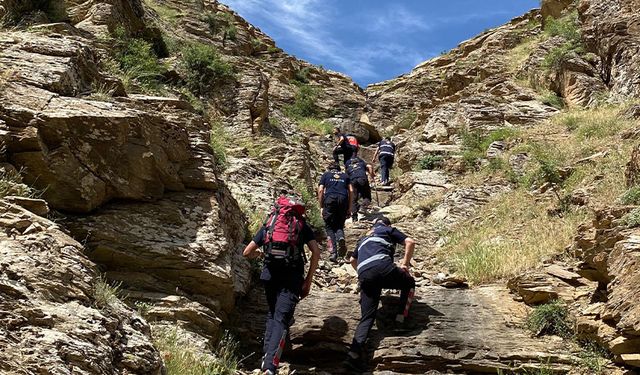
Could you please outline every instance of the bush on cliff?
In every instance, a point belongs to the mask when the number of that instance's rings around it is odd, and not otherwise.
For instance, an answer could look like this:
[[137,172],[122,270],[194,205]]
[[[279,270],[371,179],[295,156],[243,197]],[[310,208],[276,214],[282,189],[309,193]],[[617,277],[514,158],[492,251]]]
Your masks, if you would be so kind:
[[200,43],[192,43],[185,48],[182,52],[183,61],[182,62],[185,73],[185,80],[188,88],[196,94],[201,95],[205,95],[220,85],[234,80],[235,76],[231,65],[222,59],[215,47]]

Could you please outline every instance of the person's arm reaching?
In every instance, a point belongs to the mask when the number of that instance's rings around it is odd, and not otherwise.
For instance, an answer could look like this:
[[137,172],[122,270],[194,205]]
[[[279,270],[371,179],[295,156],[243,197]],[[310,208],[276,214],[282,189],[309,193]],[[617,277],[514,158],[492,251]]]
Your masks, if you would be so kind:
[[358,263],[357,259],[352,256],[350,259],[350,263],[353,268],[353,269],[357,271],[357,267]]
[[308,272],[304,282],[301,294],[301,298],[305,298],[309,294],[313,280],[313,277],[318,266],[320,257],[320,250],[318,244],[315,240],[311,240],[307,245],[312,253]]
[[415,247],[415,240],[409,237],[407,237],[404,242],[405,251],[404,253],[404,257],[400,263],[400,268],[401,268],[408,271],[409,268],[411,264],[411,259],[412,259]]
[[243,256],[252,259],[256,258],[262,255],[263,255],[263,253],[260,249],[258,245],[253,241],[251,241],[245,248],[243,252]]
[[367,164],[367,171],[371,179],[371,180],[375,181],[375,173],[373,168],[371,164]]

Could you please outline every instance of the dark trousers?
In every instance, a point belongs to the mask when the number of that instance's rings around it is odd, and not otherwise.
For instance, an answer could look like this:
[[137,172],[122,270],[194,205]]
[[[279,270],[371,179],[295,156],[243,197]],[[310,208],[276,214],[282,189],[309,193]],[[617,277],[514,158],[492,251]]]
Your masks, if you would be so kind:
[[325,223],[325,229],[331,243],[331,252],[335,252],[337,247],[336,245],[339,238],[344,238],[344,227],[348,212],[349,205],[348,198],[342,195],[332,195],[324,197],[322,217]]
[[286,282],[278,281],[263,281],[269,310],[267,317],[263,348],[264,355],[262,366],[262,370],[270,370],[275,372],[279,364],[282,352],[284,348],[288,332],[301,291],[303,279]]
[[353,214],[358,214],[360,207],[359,201],[361,197],[365,206],[369,205],[371,201],[371,188],[368,180],[366,177],[356,178],[357,179],[352,180],[352,185],[354,189],[353,202]]
[[346,162],[352,158],[354,152],[352,147],[348,146],[342,146],[334,149],[333,154],[334,161],[337,163],[340,163],[339,155],[344,155],[344,162],[346,168]]
[[387,262],[380,262],[382,263],[362,272],[359,278],[361,290],[360,294],[361,318],[356,330],[351,347],[352,352],[362,356],[363,346],[374,323],[380,299],[382,289],[398,289],[401,291],[400,300],[399,314],[402,314],[405,310],[409,296],[415,287],[415,280],[406,272],[394,265]]
[[389,175],[390,171],[393,167],[394,161],[394,156],[384,154],[379,156],[379,159],[381,171],[381,179],[383,184],[388,184],[389,182]]

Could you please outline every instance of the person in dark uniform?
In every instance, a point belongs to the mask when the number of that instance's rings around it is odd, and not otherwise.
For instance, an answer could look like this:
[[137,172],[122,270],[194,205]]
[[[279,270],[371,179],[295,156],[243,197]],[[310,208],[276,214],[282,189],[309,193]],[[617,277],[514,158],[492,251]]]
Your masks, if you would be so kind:
[[391,140],[389,136],[383,138],[378,144],[378,147],[374,155],[374,160],[377,156],[380,164],[381,174],[381,183],[386,186],[390,185],[389,174],[390,170],[393,168],[394,160],[395,156],[396,148],[395,144]]
[[346,246],[344,230],[344,224],[352,209],[353,188],[349,177],[345,172],[340,172],[338,163],[332,162],[328,167],[328,171],[323,174],[320,180],[317,193],[318,202],[322,210],[322,216],[326,227],[328,247],[330,254],[330,261],[336,263],[338,260],[338,250],[341,256],[346,255]]
[[344,161],[345,167],[348,160],[353,156],[354,150],[350,144],[345,134],[340,131],[342,130],[338,127],[333,128],[333,133],[336,139],[336,144],[333,150],[333,156],[334,160],[338,165],[338,171],[340,168],[340,162],[339,155],[344,155]]
[[351,214],[353,222],[358,221],[358,215],[360,208],[359,200],[362,198],[364,207],[368,207],[371,202],[371,189],[368,176],[370,176],[373,180],[375,177],[373,167],[358,156],[353,156],[346,164],[346,171],[350,178],[354,193],[352,206],[353,210]]
[[[382,289],[397,289],[401,290],[400,301],[400,309],[395,321],[402,323],[408,315],[409,308],[412,301],[415,285],[415,280],[410,274],[409,269],[415,246],[415,241],[397,229],[392,227],[388,218],[382,217],[374,222],[373,228],[368,235],[360,240],[350,260],[351,264],[357,271],[361,290],[360,294],[361,318],[356,330],[347,359],[346,364],[354,370],[363,371],[365,354],[363,347],[375,320]],[[404,256],[398,267],[394,262],[395,248],[397,244],[404,245]]]
[[[269,308],[266,325],[263,348],[264,354],[261,369],[265,375],[276,373],[289,328],[293,317],[295,308],[299,300],[305,298],[310,292],[314,274],[319,262],[320,250],[313,231],[305,221],[299,236],[298,251],[303,252],[305,243],[312,253],[308,272],[305,279],[304,274],[304,256],[299,257],[296,261],[286,264],[265,261],[260,278],[264,285],[266,297]],[[267,233],[267,227],[263,226],[243,251],[243,255],[248,258],[256,258],[265,254],[260,248],[265,244]]]

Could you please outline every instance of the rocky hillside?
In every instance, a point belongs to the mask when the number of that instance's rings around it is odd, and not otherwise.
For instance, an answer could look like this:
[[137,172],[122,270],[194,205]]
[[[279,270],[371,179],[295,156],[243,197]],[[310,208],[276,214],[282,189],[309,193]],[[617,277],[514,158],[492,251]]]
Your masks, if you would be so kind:
[[[634,373],[640,366],[640,305],[635,302],[638,291],[637,227],[640,223],[638,175],[639,94],[640,3],[634,0],[580,1],[548,0],[532,11],[424,63],[406,75],[362,89],[341,73],[327,71],[286,54],[266,35],[216,0],[150,0],[28,1],[0,0],[0,225],[5,229],[0,235],[0,373],[172,374],[231,373],[256,367],[265,310],[262,291],[252,278],[256,266],[241,258],[238,251],[258,225],[277,190],[298,191],[310,205],[310,219],[322,239],[321,223],[311,193],[332,147],[328,132],[335,124],[357,135],[366,146],[389,133],[400,146],[393,191],[376,191],[376,206],[364,222],[347,224],[350,247],[367,230],[372,215],[383,212],[419,242],[414,272],[418,285],[414,319],[402,333],[384,325],[385,307],[395,299],[390,291],[370,343],[370,368],[377,373]],[[358,314],[355,277],[349,267],[322,263],[312,295],[300,304],[285,360],[296,373],[345,373],[337,359],[345,354]]]

